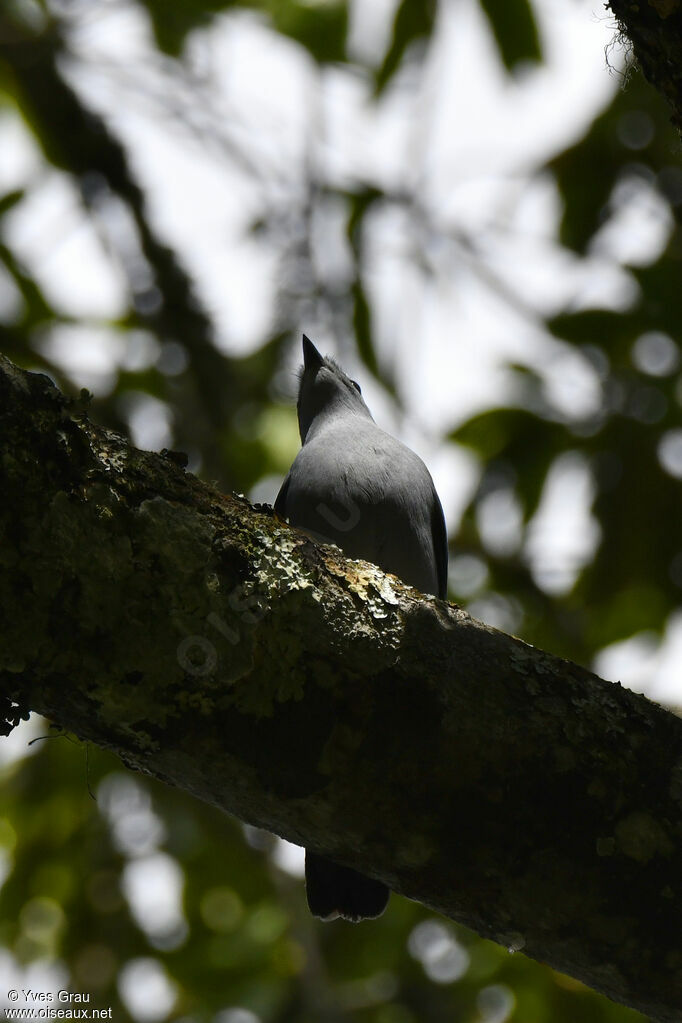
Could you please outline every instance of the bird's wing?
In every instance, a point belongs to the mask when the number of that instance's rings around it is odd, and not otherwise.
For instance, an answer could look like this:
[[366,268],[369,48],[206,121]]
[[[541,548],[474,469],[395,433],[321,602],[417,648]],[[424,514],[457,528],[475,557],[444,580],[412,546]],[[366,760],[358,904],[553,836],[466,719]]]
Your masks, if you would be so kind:
[[438,595],[442,600],[447,598],[448,545],[446,525],[441,503],[437,494],[434,489],[431,517],[431,525],[438,582]]
[[274,510],[281,518],[286,519],[287,516],[286,507],[287,496],[291,478],[291,474],[289,473],[283,482],[274,503]]

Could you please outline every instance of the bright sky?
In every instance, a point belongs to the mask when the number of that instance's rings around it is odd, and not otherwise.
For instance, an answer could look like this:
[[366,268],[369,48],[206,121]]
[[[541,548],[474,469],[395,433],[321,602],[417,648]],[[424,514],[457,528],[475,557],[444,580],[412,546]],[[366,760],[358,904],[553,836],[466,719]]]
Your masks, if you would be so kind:
[[[159,230],[180,250],[217,325],[217,344],[227,352],[246,352],[263,340],[271,319],[280,270],[276,251],[244,233],[265,202],[284,210],[301,199],[300,182],[311,160],[325,180],[348,188],[365,179],[397,190],[416,187],[422,201],[430,275],[417,270],[409,247],[413,229],[396,205],[376,213],[367,236],[367,281],[376,309],[376,342],[381,362],[396,378],[406,406],[403,416],[359,366],[345,338],[334,338],[327,323],[301,322],[301,327],[359,378],[376,419],[420,452],[433,472],[452,532],[478,475],[475,461],[438,438],[473,412],[509,397],[515,384],[503,365],[508,359],[536,367],[557,407],[589,410],[601,401],[595,368],[542,331],[541,314],[589,305],[624,308],[637,292],[624,260],[646,263],[658,257],[671,228],[667,209],[646,184],[605,227],[587,260],[563,251],[555,240],[561,201],[551,177],[536,173],[538,163],[581,135],[623,82],[606,67],[605,52],[616,29],[597,0],[543,0],[535,3],[547,63],[510,79],[503,69],[485,18],[475,0],[442,4],[437,42],[422,75],[409,67],[375,107],[366,78],[346,66],[320,72],[301,48],[271,32],[263,19],[251,13],[229,14],[189,38],[183,68],[156,61],[146,16],[132,1],[79,6],[72,33],[72,81],[123,137]],[[135,248],[123,208],[109,202],[100,237],[83,217],[68,177],[44,169],[34,145],[14,114],[0,113],[0,189],[30,184],[30,195],[5,222],[12,243],[60,310],[88,320],[86,327],[58,328],[43,342],[83,385],[99,393],[112,386],[115,364],[142,365],[159,357],[155,341],[140,334],[134,347],[105,324],[127,306],[126,277],[106,253],[106,235]],[[570,455],[552,473],[524,550],[539,582],[550,591],[567,587],[599,538],[589,511],[592,495],[587,466]],[[671,659],[682,639],[682,625],[673,623],[662,655],[643,636],[604,655],[598,669],[638,688],[648,678],[650,696],[682,702]],[[394,3],[354,0],[350,52],[376,61],[385,44]],[[313,227],[312,246],[331,278],[349,267],[342,231],[343,212],[330,207]],[[512,550],[522,541],[514,502],[502,494],[481,509],[481,529],[490,546]],[[139,445],[159,449],[169,436],[169,411],[159,402],[142,398],[132,413],[132,432]],[[511,602],[480,600],[471,611],[502,628],[514,628],[515,610]],[[16,315],[17,299],[9,282],[0,277],[0,320]],[[475,564],[454,562],[452,569],[473,586],[483,578]],[[271,501],[278,481],[267,480],[254,496]],[[301,356],[291,350],[291,373]]]

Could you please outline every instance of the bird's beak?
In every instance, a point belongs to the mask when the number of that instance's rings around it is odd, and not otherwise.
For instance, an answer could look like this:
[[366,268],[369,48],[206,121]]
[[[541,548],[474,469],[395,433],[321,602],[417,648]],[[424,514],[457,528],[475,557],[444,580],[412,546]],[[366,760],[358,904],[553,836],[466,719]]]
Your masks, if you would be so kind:
[[320,368],[323,363],[323,358],[318,351],[315,346],[305,334],[303,334],[302,344],[304,360],[304,370],[316,370]]

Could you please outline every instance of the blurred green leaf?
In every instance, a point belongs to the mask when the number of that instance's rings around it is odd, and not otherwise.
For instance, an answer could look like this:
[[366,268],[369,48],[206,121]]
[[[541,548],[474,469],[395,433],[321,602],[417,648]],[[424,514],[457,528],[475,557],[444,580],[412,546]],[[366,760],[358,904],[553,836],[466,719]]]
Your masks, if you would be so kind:
[[489,21],[503,62],[507,70],[512,70],[521,63],[530,61],[539,62],[542,58],[539,36],[533,10],[528,0],[480,0],[483,9]]
[[347,224],[347,235],[350,243],[355,251],[359,251],[359,243],[358,230],[370,208],[378,201],[383,200],[384,194],[380,189],[370,186],[357,191],[343,193],[349,204],[350,212]]
[[361,282],[357,279],[353,286],[352,293],[354,306],[353,311],[353,327],[359,352],[364,363],[374,376],[379,376],[379,369],[371,335],[370,312],[369,305]]
[[641,314],[634,312],[626,317],[616,311],[598,309],[600,310],[583,310],[573,313],[564,313],[549,320],[547,324],[553,334],[576,345],[593,345],[601,347],[612,356],[619,347],[630,346],[634,338],[644,325],[645,321]]
[[522,503],[526,520],[532,516],[540,499],[546,476],[558,452],[570,444],[570,435],[565,424],[550,421],[523,408],[500,408],[476,415],[451,433],[449,439],[471,448],[485,464],[502,459],[514,468],[517,478],[517,493]]
[[290,0],[269,0],[266,5],[275,27],[278,31],[302,44],[318,63],[343,61],[345,57],[347,26],[347,3],[334,0],[307,3]]
[[605,216],[606,205],[622,165],[623,153],[617,139],[616,122],[610,108],[594,121],[590,130],[575,146],[560,153],[549,165],[556,175],[558,185],[564,200],[564,208],[560,228],[560,240],[566,246],[580,252],[584,250]]
[[212,18],[229,10],[251,8],[268,14],[276,31],[301,43],[319,63],[344,60],[347,25],[347,8],[344,2],[307,3],[296,0],[252,0],[239,4],[232,0],[143,0],[151,18],[159,48],[173,56],[179,56],[188,33],[209,23]]
[[430,35],[434,24],[435,13],[433,0],[401,0],[397,9],[394,21],[392,39],[382,64],[375,76],[375,92],[377,96],[381,94],[398,67],[409,46],[415,42],[427,39]]
[[141,0],[149,13],[157,43],[160,49],[173,56],[179,56],[187,34],[194,29],[205,26],[215,15],[233,7],[233,0]]
[[0,218],[8,211],[21,201],[25,194],[25,189],[16,189],[6,193],[0,197]]

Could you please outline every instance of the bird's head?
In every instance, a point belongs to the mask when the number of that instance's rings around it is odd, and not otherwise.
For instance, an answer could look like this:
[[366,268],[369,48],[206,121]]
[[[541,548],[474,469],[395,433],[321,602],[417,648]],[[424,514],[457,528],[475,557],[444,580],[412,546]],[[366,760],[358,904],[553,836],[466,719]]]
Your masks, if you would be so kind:
[[301,441],[305,444],[306,437],[314,421],[320,417],[354,414],[372,419],[371,414],[362,397],[359,384],[348,377],[333,359],[322,356],[307,336],[303,334],[303,350],[304,362],[300,375],[297,409]]

